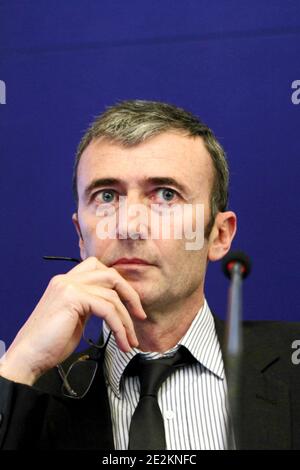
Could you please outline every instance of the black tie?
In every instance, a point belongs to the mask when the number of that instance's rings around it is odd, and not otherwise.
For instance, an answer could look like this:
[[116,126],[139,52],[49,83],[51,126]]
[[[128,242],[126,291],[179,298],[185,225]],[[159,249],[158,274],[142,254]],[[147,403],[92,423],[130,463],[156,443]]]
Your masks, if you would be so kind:
[[169,357],[160,359],[148,360],[143,358],[138,354],[131,362],[126,370],[126,375],[139,375],[141,389],[139,401],[131,420],[129,435],[129,450],[162,450],[166,449],[166,444],[163,418],[157,400],[157,394],[160,387],[167,378],[177,368],[192,362],[194,359],[187,349],[181,346],[173,357]]

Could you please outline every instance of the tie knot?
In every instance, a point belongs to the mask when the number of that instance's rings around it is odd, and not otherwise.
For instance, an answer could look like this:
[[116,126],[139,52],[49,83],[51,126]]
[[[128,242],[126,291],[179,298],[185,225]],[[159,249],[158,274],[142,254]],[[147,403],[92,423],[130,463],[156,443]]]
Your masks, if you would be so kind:
[[195,360],[189,351],[185,347],[181,346],[173,356],[147,360],[139,354],[135,356],[129,365],[126,374],[131,375],[138,375],[140,380],[141,389],[140,398],[147,396],[157,396],[158,391],[163,382],[178,368],[193,362]]

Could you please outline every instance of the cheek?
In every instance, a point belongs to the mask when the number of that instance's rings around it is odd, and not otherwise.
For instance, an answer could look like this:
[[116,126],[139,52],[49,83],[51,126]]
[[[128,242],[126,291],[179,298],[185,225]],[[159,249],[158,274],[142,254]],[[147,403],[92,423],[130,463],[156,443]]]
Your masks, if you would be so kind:
[[[208,244],[205,239],[202,244],[200,249],[189,249],[190,243],[185,238],[177,240],[173,239],[167,240],[155,240],[155,244],[160,255],[162,262],[165,266],[165,267],[169,266],[171,270],[174,270],[174,274],[178,273],[178,270],[187,270],[194,266],[206,266],[208,250]],[[191,246],[196,247],[195,243]]]
[[96,238],[96,224],[91,217],[82,217],[78,219],[80,220],[79,221],[82,235],[85,242],[87,242],[94,238]]
[[166,216],[162,216],[160,220],[160,225],[162,226],[169,227],[172,239],[189,239],[196,233],[204,238],[205,227],[209,221],[210,215],[210,208],[208,204],[198,203],[193,204],[186,204],[175,206]]
[[84,243],[85,247],[89,252],[89,255],[95,254],[90,252],[90,251],[95,249],[97,246],[105,244],[108,240],[101,240],[97,235],[97,223],[99,222],[99,218],[92,214],[83,213],[79,213],[79,222]]
[[172,273],[175,274],[180,270],[185,269],[186,266],[190,266],[199,263],[205,256],[205,252],[203,249],[194,251],[186,249],[186,239],[177,240],[171,239],[169,240],[155,240],[156,250],[158,253],[164,267],[173,271]]
[[104,240],[100,240],[96,235],[94,230],[93,233],[87,233],[84,242],[85,251],[87,256],[94,256],[98,258],[102,262],[107,265],[107,260],[111,260],[111,255],[110,257],[106,254],[114,252],[112,245],[113,241],[108,239]]
[[200,251],[189,251],[185,249],[185,242],[182,240],[171,240],[167,242],[160,241],[159,248],[162,263],[160,273],[162,278],[172,291],[180,291],[192,288],[193,289],[201,285],[205,276],[207,257],[207,250],[206,245]]

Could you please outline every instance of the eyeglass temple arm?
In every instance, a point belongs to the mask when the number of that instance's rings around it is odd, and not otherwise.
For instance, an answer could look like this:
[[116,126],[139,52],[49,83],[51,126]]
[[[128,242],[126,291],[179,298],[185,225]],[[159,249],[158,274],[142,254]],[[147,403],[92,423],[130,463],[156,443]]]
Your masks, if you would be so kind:
[[71,396],[76,396],[78,395],[71,387],[68,381],[65,373],[64,370],[60,364],[57,364],[56,367],[61,378],[63,382],[63,385]]
[[50,260],[50,261],[54,260],[63,261],[67,261],[79,263],[81,262],[81,260],[76,258],[71,257],[55,256],[43,256],[43,259],[46,260]]

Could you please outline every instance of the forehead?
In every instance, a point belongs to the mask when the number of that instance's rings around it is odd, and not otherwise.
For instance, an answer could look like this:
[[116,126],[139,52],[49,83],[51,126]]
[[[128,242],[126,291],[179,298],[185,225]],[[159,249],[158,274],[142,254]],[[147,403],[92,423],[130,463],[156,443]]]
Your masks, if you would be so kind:
[[143,178],[160,177],[171,177],[189,186],[192,190],[200,185],[205,189],[211,187],[213,176],[213,163],[201,137],[190,137],[174,132],[166,132],[149,139],[142,143],[131,147],[125,147],[117,143],[102,138],[91,142],[82,154],[78,167],[78,189],[79,195],[91,181],[97,178],[119,178],[133,184],[138,184]]

